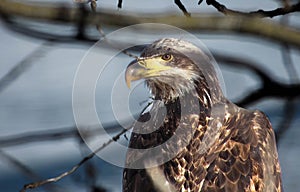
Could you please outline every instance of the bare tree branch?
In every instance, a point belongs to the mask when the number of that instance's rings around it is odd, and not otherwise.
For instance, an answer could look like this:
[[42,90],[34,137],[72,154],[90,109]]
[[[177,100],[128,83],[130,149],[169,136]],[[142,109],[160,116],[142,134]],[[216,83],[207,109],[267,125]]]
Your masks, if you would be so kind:
[[300,10],[300,2],[297,3],[293,5],[288,6],[287,3],[285,7],[278,8],[273,10],[267,11],[261,9],[256,11],[247,12],[243,12],[230,9],[229,9],[224,5],[215,0],[206,0],[207,5],[211,5],[217,9],[220,12],[226,15],[249,15],[263,17],[268,17],[272,18],[272,17],[284,15],[295,12],[299,12]]
[[284,99],[300,97],[300,84],[285,84],[277,81],[273,79],[264,72],[259,68],[257,67],[248,60],[247,61],[243,59],[235,57],[214,53],[215,54],[213,54],[216,60],[222,63],[233,67],[240,68],[245,68],[252,71],[261,79],[262,83],[262,87],[261,87],[245,96],[240,100],[236,102],[239,106],[243,106],[243,107],[247,106],[264,98],[269,97],[279,98]]
[[[52,6],[27,4],[13,1],[3,0],[0,3],[0,12],[4,21],[11,21],[10,16],[29,18],[37,20],[52,21],[77,24],[79,27],[81,22],[84,22],[84,26],[101,24],[104,25],[116,26],[121,27],[141,23],[163,23],[173,25],[185,29],[197,31],[201,31],[230,32],[250,34],[279,42],[283,42],[296,47],[300,49],[300,31],[280,24],[261,19],[256,17],[240,16],[225,17],[213,15],[202,15],[196,14],[192,17],[188,18],[169,14],[165,15],[165,14],[148,15],[120,14],[110,10],[94,13],[82,8],[76,8],[66,7],[62,5],[60,6]],[[87,39],[84,34],[81,37]],[[80,18],[84,15],[84,19]]]

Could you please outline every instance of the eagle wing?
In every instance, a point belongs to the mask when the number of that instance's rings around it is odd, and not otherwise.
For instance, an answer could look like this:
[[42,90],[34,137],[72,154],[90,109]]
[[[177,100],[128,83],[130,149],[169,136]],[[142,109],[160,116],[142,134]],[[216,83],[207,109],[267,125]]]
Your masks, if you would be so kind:
[[205,155],[204,160],[207,164],[206,174],[202,181],[203,183],[201,191],[220,191],[233,192],[237,191],[262,192],[269,192],[282,191],[280,166],[279,165],[275,139],[273,130],[267,117],[262,112],[258,111],[250,112],[241,108],[238,114],[229,118],[227,122],[223,126],[223,132],[225,133],[229,129],[231,133],[229,137],[224,134],[221,135],[219,141],[217,141],[214,147]]

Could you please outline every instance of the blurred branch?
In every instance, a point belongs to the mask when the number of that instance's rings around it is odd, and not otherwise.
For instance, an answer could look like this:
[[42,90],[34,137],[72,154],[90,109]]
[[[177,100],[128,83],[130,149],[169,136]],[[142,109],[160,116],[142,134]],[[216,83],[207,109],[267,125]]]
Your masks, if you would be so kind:
[[[289,129],[293,119],[295,116],[296,109],[295,102],[295,98],[300,97],[300,84],[295,84],[292,80],[290,84],[284,84],[273,79],[266,73],[262,69],[258,67],[251,61],[236,57],[228,56],[220,54],[214,53],[213,55],[218,62],[225,64],[231,67],[238,68],[245,68],[251,71],[258,76],[262,83],[261,87],[249,93],[240,100],[235,103],[238,105],[244,107],[267,97],[273,97],[283,99],[285,100],[285,102],[282,114],[282,119],[277,128],[275,132],[277,143],[279,145],[281,139],[285,132]],[[284,60],[285,66],[287,67],[293,63],[288,64],[289,60]]]
[[58,141],[58,139],[63,139],[70,138],[78,136],[78,130],[74,127],[65,128],[60,128],[52,130],[39,131],[29,132],[22,134],[18,134],[10,136],[5,136],[1,138],[0,139],[0,148],[9,147],[17,145],[20,145],[28,143],[36,142],[51,141],[51,140]]
[[271,17],[279,16],[295,12],[299,12],[300,10],[300,2],[297,3],[289,6],[289,5],[284,6],[286,7],[277,8],[273,10],[267,11],[261,9],[256,11],[248,12],[243,12],[235,10],[229,9],[224,5],[215,0],[206,0],[207,5],[211,5],[217,9],[220,12],[226,15],[247,15],[263,17]]
[[191,15],[186,9],[185,7],[180,0],[174,0],[175,3],[184,14],[185,16],[190,17]]
[[297,71],[292,61],[291,55],[291,51],[290,47],[286,44],[282,44],[281,50],[282,60],[291,82],[296,81],[294,82],[299,82],[299,78],[297,72]]
[[[290,77],[290,82],[291,82],[295,81],[299,83],[299,79],[296,68],[295,67],[291,57],[291,50],[289,45],[284,43],[282,43],[281,47],[281,51],[282,61],[285,66],[285,68],[288,74],[289,79]],[[285,23],[285,24],[289,23],[289,17],[287,16],[280,18],[280,23]],[[286,1],[283,2],[287,3]],[[300,0],[299,3],[300,5]]]
[[[96,0],[91,0],[91,4],[90,4],[92,12],[96,13],[97,9],[97,5]],[[96,28],[102,37],[105,37],[105,35],[100,25],[98,24],[97,23]],[[119,0],[119,2],[118,7],[121,8],[122,4],[122,0]]]
[[6,159],[8,163],[9,162],[10,163],[19,170],[25,175],[33,179],[39,179],[40,177],[33,171],[28,167],[18,160],[5,152],[2,150],[0,150],[0,155],[1,157]]
[[280,122],[278,128],[275,130],[276,142],[278,146],[283,136],[289,129],[291,125],[293,119],[296,115],[295,99],[287,99],[284,105],[283,112],[282,111],[283,116]]
[[[85,174],[82,176],[86,178],[84,180],[86,184],[86,187],[87,191],[96,192],[106,192],[105,188],[97,184],[97,180],[99,180],[99,171],[95,165],[92,161],[88,161],[90,162],[86,162],[84,166],[83,166]],[[80,151],[83,157],[87,154],[90,153],[90,149],[86,144],[82,137],[78,137],[78,138],[80,141]]]
[[[282,115],[282,119],[277,129],[276,130],[276,140],[279,145],[280,141],[280,140],[283,136],[289,129],[293,119],[295,117],[296,107],[295,102],[293,98],[287,98],[285,101]],[[288,74],[289,79],[291,83],[295,82],[299,83],[299,78],[297,74],[297,72],[292,59],[289,45],[285,44],[282,44],[281,49],[281,51],[282,61]],[[287,17],[282,17],[280,21],[282,23],[288,23],[288,17],[286,16]],[[287,6],[288,2],[284,1],[285,6]]]
[[117,6],[118,8],[122,8],[122,0],[118,0],[118,5]]
[[262,86],[256,90],[252,92],[251,92],[240,100],[236,102],[237,104],[238,105],[243,107],[247,106],[264,98],[269,97],[281,98],[286,99],[300,97],[300,84],[285,84],[277,81],[272,78],[263,71],[248,60],[243,60],[245,59],[214,53],[213,55],[217,61],[235,68],[245,68],[255,73],[260,79],[262,83]]
[[[40,176],[33,171],[27,166],[20,161],[14,157],[10,155],[2,150],[0,150],[0,155],[1,157],[6,159],[8,163],[9,163],[15,167],[17,169],[23,174],[32,179],[36,179],[35,180],[42,178]],[[45,187],[50,191],[56,191],[56,187],[53,185],[49,185],[51,186]]]
[[[58,141],[58,139],[63,139],[74,138],[78,136],[80,135],[76,126],[71,126],[69,127],[59,128],[55,129],[40,131],[27,132],[22,134],[18,134],[10,136],[6,136],[0,137],[0,148],[9,147],[13,146],[18,145],[35,142],[54,141]],[[109,125],[106,125],[104,129],[105,129],[106,133],[114,133],[118,131],[119,131],[121,126],[118,124],[113,124]],[[88,127],[90,127],[88,131],[83,134],[90,135],[99,134],[99,132],[104,128],[87,126]]]
[[5,75],[0,79],[0,93],[12,83],[19,77],[35,62],[36,62],[36,59],[43,56],[47,51],[46,52],[45,47],[51,45],[51,42],[46,41],[36,48],[33,52],[29,54],[20,62],[15,66]]
[[116,135],[106,142],[101,145],[103,146],[101,146],[93,152],[88,155],[82,159],[79,163],[72,167],[70,170],[63,173],[55,177],[32,183],[26,184],[21,190],[21,192],[24,192],[29,189],[33,189],[41,186],[47,184],[51,183],[56,182],[69,175],[73,173],[86,162],[90,159],[94,157],[96,153],[97,153],[102,150],[107,146],[113,142],[116,142],[120,137],[122,135],[132,128],[124,129]]
[[[97,24],[121,27],[141,23],[163,23],[176,26],[184,29],[198,31],[230,32],[250,34],[279,42],[283,42],[300,48],[300,31],[283,25],[258,18],[259,17],[237,16],[225,17],[213,15],[206,15],[196,14],[189,18],[176,15],[166,14],[145,15],[125,14],[119,14],[112,10],[107,10],[100,12],[94,13],[85,9],[82,4],[79,8],[67,7],[63,5],[59,6],[48,6],[44,4],[27,4],[13,1],[3,0],[0,3],[0,12],[4,20],[9,24],[11,23],[13,17],[20,17],[42,21],[55,22],[61,22],[78,25],[78,27],[86,27],[89,25],[99,25]],[[81,34],[81,38],[84,40],[90,40],[87,38]],[[68,37],[72,39],[78,39],[78,36]],[[151,30],[156,30],[152,28]]]

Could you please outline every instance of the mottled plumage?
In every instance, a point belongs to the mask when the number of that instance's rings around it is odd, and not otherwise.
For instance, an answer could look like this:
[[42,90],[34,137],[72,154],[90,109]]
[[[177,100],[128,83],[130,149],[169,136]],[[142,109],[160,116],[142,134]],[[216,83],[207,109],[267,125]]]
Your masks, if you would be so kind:
[[[131,81],[145,78],[146,83],[154,97],[152,108],[142,115],[134,126],[128,149],[123,177],[123,192],[174,191],[221,191],[225,192],[246,191],[252,192],[257,191],[265,192],[282,191],[280,168],[274,135],[271,125],[267,117],[261,111],[251,111],[238,107],[226,99],[223,95],[210,57],[192,44],[182,40],[174,39],[161,39],[148,46],[143,52],[140,58],[129,65],[126,72],[126,80],[129,86]],[[130,149],[152,149],[145,152]]]

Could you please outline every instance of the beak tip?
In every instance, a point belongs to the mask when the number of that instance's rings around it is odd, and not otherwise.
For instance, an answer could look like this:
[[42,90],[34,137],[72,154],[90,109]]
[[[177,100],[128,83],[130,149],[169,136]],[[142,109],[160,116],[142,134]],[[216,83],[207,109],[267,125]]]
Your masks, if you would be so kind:
[[131,84],[130,81],[126,81],[126,84],[129,89],[131,88]]
[[146,71],[145,67],[141,66],[139,62],[137,60],[133,60],[127,67],[125,73],[125,78],[126,84],[129,89],[131,88],[131,82],[134,81],[141,79],[145,77],[145,73]]
[[125,77],[125,81],[128,88],[130,89],[131,85],[131,83],[132,79],[130,74],[126,71]]

